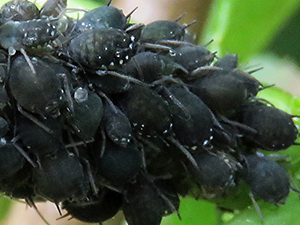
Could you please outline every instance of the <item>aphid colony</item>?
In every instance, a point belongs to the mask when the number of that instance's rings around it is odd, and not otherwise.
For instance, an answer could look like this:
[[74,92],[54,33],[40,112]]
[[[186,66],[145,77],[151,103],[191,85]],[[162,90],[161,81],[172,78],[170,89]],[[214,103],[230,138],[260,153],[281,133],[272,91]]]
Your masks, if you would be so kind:
[[73,19],[65,16],[66,2],[62,0],[48,0],[41,10],[29,1],[13,1],[6,4],[0,10],[1,79],[0,156],[0,191],[13,198],[24,199],[31,207],[36,202],[49,200],[67,211],[67,215],[83,221],[100,223],[114,216],[121,209],[129,225],[159,225],[163,216],[179,211],[179,196],[196,193],[199,199],[225,199],[244,182],[248,185],[249,191],[245,198],[260,199],[275,204],[284,203],[292,187],[285,169],[268,157],[257,153],[258,148],[273,151],[283,150],[294,144],[298,136],[298,131],[291,116],[255,95],[265,87],[248,73],[239,69],[237,55],[232,54],[219,58],[203,46],[195,46],[186,30],[189,25],[180,25],[180,21],[158,21],[148,24],[132,24],[122,11],[108,4],[85,13],[81,19]]

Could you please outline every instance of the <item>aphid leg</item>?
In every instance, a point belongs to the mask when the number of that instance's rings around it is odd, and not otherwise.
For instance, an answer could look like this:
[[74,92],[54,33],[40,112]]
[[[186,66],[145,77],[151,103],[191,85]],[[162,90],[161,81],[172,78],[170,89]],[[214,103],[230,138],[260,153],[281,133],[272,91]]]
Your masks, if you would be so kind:
[[165,86],[162,86],[162,89],[166,98],[168,98],[183,111],[186,117],[184,118],[180,116],[180,118],[187,120],[189,120],[191,117],[190,113],[188,112],[184,106]]
[[49,128],[39,121],[39,120],[29,113],[23,110],[22,107],[18,106],[17,107],[19,112],[34,123],[44,130],[50,134],[51,134],[55,133]]
[[173,51],[174,50],[170,47],[163,45],[159,44],[145,43],[144,42],[143,46],[146,50],[147,49],[155,51],[160,51],[168,53]]
[[18,137],[14,137],[11,141],[11,142],[14,146],[25,159],[35,168],[37,167],[36,163],[34,163],[32,159],[29,156],[16,142],[18,139]]
[[141,156],[142,162],[142,167],[144,171],[147,171],[146,164],[145,154],[144,149],[142,144],[140,142],[139,147],[139,149],[138,147]]
[[138,140],[141,141],[141,142],[149,147],[154,151],[158,153],[162,151],[153,143],[147,139],[142,137],[143,136],[138,136]]
[[106,136],[104,130],[104,128],[101,128],[101,132],[102,142],[100,154],[100,158],[102,158],[105,152],[106,146]]
[[[159,79],[154,81],[149,85],[152,86],[156,86],[165,84],[167,82],[177,84],[184,85],[182,86],[186,85],[179,79],[174,78],[172,75],[165,75],[163,76]],[[164,86],[159,86],[162,87],[166,87]]]
[[220,117],[222,121],[236,127],[253,135],[257,134],[257,130],[254,129],[248,126],[238,122],[230,120],[224,116],[221,115]]
[[59,203],[54,203],[57,209],[60,216],[62,216],[61,207],[60,209]]
[[89,182],[91,186],[93,192],[95,196],[98,196],[98,188],[96,186],[94,176],[93,177],[92,170],[90,164],[88,160],[82,158],[81,160],[84,164],[85,165],[88,176]]
[[97,92],[97,93],[99,96],[104,98],[114,112],[117,113],[118,112],[114,104],[109,98],[107,95],[100,91]]
[[66,75],[67,74],[61,73],[57,75],[63,79],[64,92],[66,96],[68,104],[68,106],[69,106],[72,113],[74,113],[74,105],[73,100],[71,94],[71,92],[68,79]]
[[173,137],[167,137],[168,140],[173,144],[180,150],[181,150],[184,155],[185,155],[192,165],[196,170],[197,171],[199,171],[199,167],[198,167],[197,163],[191,153],[177,140]]
[[191,43],[186,41],[176,40],[161,40],[156,43],[164,45],[170,45],[176,47],[183,45],[191,45]]
[[69,140],[71,141],[71,144],[69,144],[65,145],[65,148],[73,148],[74,150],[75,155],[78,156],[79,156],[79,151],[77,147],[77,145],[74,145],[74,141],[72,137],[70,132],[68,130],[67,134],[68,133]]
[[264,220],[261,210],[254,197],[252,192],[250,192],[249,195],[250,198],[257,214],[258,214],[260,221],[262,225],[264,224]]
[[195,69],[190,73],[190,77],[189,78],[193,79],[202,77],[207,75],[212,71],[221,71],[224,69],[219,67],[213,66],[201,66],[203,67],[199,67]]
[[45,224],[50,225],[50,224],[46,219],[41,213],[38,209],[33,200],[29,197],[30,198],[26,198],[25,200],[27,204],[31,207],[33,207],[36,212],[43,221]]
[[141,81],[135,78],[131,77],[127,75],[122,74],[114,71],[107,71],[103,73],[103,71],[98,71],[100,70],[96,71],[96,74],[100,76],[101,76],[105,75],[103,76],[109,75],[121,78],[122,79],[127,80],[133,83],[144,86],[150,86]]
[[57,218],[56,219],[57,221],[67,217],[70,216],[70,213],[67,213]]
[[29,57],[26,52],[22,47],[20,50],[20,51],[24,57],[31,70],[34,75],[36,75],[37,74],[35,69]]

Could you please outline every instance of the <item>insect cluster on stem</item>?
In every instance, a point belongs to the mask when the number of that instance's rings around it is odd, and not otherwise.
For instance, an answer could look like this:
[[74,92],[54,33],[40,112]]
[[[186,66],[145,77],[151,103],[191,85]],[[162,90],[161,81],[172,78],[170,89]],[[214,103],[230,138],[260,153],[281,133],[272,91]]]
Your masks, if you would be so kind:
[[260,148],[272,152],[284,150],[296,143],[299,133],[292,116],[255,95],[265,87],[248,72],[239,69],[237,55],[230,54],[220,58],[203,46],[193,43],[186,32],[188,25],[181,25],[178,19],[174,21],[156,21],[147,25],[134,23],[120,10],[110,5],[102,6],[85,13],[81,19],[72,19],[66,15],[66,0],[48,0],[41,10],[29,1],[15,0],[2,6],[0,12],[0,191],[13,198],[26,200],[29,205],[34,207],[36,201],[51,201],[67,211],[67,215],[83,221],[100,223],[114,216],[121,209],[129,225],[159,225],[163,217],[179,210],[179,196],[194,195],[198,198],[210,200],[225,199],[245,182],[249,188],[249,197],[257,207],[255,198],[278,205],[284,202],[292,186],[287,172],[282,166],[268,157],[259,153]]

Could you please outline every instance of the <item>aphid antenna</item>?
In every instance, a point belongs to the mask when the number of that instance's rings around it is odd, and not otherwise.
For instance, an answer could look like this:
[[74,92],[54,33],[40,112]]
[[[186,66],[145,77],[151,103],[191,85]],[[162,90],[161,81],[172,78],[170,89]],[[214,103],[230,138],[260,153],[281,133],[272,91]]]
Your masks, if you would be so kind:
[[99,191],[97,187],[96,186],[94,177],[92,173],[92,170],[90,164],[87,159],[82,158],[81,160],[83,163],[85,165],[88,176],[89,182],[91,186],[93,194],[97,197],[98,197],[98,191]]
[[251,74],[261,70],[265,68],[263,67],[259,67],[252,70],[246,72],[250,74]]
[[198,21],[196,19],[194,20],[188,24],[183,25],[182,29],[185,30],[189,27],[196,23]]
[[33,207],[36,212],[46,225],[50,225],[50,224],[41,213],[35,204],[31,197],[25,199],[27,204],[31,207]]
[[46,126],[36,118],[34,116],[22,109],[22,107],[18,105],[17,107],[19,112],[34,123],[47,132],[47,133],[52,134],[54,133],[51,129]]
[[137,7],[135,7],[130,13],[125,16],[126,20],[130,20],[131,15],[139,8]]
[[16,142],[17,141],[19,137],[17,136],[18,137],[14,137],[11,141],[11,142],[13,145],[26,160],[35,168],[37,167],[37,164],[33,162],[33,161],[29,156]]
[[195,169],[196,171],[200,172],[197,163],[191,153],[177,140],[174,137],[170,136],[166,138],[179,149],[184,154]]
[[[30,59],[25,50],[26,49],[21,48],[20,51],[24,57],[31,70],[34,75],[35,75],[37,74],[35,69]],[[10,50],[11,49],[7,50],[10,51]],[[9,48],[11,48],[10,46]]]
[[264,219],[260,208],[257,202],[254,197],[252,192],[250,192],[249,195],[250,198],[257,214],[258,214],[259,219],[261,223],[261,225],[265,224],[264,223]]

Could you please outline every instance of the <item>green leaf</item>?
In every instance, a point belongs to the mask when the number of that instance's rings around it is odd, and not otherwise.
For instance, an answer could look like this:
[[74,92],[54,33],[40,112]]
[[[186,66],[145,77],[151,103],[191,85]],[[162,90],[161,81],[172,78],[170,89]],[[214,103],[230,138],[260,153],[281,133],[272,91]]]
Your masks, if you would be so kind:
[[248,0],[244,1],[238,0],[215,0],[208,21],[201,43],[206,43],[213,38],[214,42],[208,47],[213,51],[217,50],[219,56],[223,55],[227,52],[240,54],[240,59],[243,61],[247,60],[251,56],[261,52],[283,24],[295,11],[300,5],[300,0],[275,0],[271,1],[267,0]]
[[215,204],[207,202],[208,201],[198,201],[194,199],[190,198],[182,198],[180,202],[180,207],[179,212],[182,218],[182,220],[180,220],[176,214],[171,215],[164,218],[162,223],[160,224],[163,225],[191,225],[191,224],[195,225],[200,224],[211,225],[215,225],[217,221],[217,213],[216,209]]
[[10,207],[12,203],[12,200],[6,197],[0,197],[0,222],[4,220],[6,216],[9,212]]
[[[285,204],[281,206],[277,207],[273,205],[266,203],[260,202],[259,204],[263,215],[264,221],[264,225],[285,225],[298,224],[300,207],[299,200],[299,196],[295,193],[291,193]],[[259,218],[253,206],[244,210],[237,214],[229,221],[223,224],[226,225],[242,225],[240,224],[247,225],[261,225]]]

